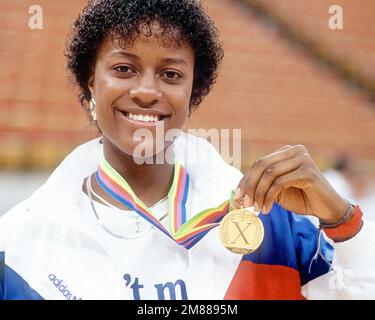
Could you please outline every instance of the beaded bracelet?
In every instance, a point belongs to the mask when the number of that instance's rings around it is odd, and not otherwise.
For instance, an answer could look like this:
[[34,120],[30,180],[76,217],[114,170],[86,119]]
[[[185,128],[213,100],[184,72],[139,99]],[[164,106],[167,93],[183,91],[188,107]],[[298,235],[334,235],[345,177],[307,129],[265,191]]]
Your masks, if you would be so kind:
[[329,223],[322,223],[319,219],[320,226],[319,224],[320,229],[327,228],[335,228],[343,223],[351,213],[353,205],[347,200],[348,206],[348,208],[344,215],[335,223],[327,224]]
[[358,205],[354,205],[354,213],[352,217],[347,221],[343,222],[335,227],[324,227],[324,225],[320,225],[319,230],[323,230],[326,235],[335,242],[342,242],[350,239],[354,237],[362,229],[363,223],[362,217],[363,213]]

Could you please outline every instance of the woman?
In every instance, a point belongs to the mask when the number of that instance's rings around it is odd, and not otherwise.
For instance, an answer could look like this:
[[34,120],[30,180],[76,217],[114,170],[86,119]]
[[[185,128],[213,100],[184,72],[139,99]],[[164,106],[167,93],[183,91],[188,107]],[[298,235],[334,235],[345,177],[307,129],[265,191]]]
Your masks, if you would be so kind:
[[[101,131],[102,137],[80,146],[62,162],[49,179],[34,195],[11,210],[0,220],[0,248],[2,264],[0,276],[0,295],[4,299],[294,299],[374,298],[375,290],[368,273],[374,266],[375,254],[370,245],[375,229],[370,223],[363,224],[361,211],[334,191],[322,176],[304,146],[286,146],[257,161],[244,175],[225,163],[211,145],[203,140],[181,133],[173,139],[156,139],[159,126],[167,132],[183,128],[189,116],[208,93],[217,76],[217,69],[223,55],[216,28],[197,0],[96,0],[90,2],[75,23],[67,54],[69,68],[80,90],[81,102]],[[254,206],[264,227],[264,240],[255,252],[241,255],[226,250],[219,240],[218,222],[230,209]],[[147,130],[153,138],[142,141],[144,149],[152,152],[139,152],[139,142],[135,138],[140,130]],[[307,213],[319,218],[326,239],[306,217]],[[237,239],[246,231],[239,225]],[[228,202],[232,190],[236,190],[232,202]],[[161,157],[172,161],[157,161]],[[198,161],[191,161],[198,154]]]

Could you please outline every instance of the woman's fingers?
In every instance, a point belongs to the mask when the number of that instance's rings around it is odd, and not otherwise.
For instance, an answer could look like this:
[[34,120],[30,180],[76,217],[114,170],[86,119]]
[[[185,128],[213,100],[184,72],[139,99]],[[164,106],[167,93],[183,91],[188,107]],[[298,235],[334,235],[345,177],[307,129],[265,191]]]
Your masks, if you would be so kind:
[[248,170],[243,178],[240,182],[234,198],[234,203],[235,207],[239,207],[239,199],[246,198],[244,200],[245,206],[254,206],[254,209],[258,211],[263,208],[265,196],[273,181],[280,176],[298,168],[300,164],[306,161],[307,150],[304,146],[298,145],[296,146],[285,146],[273,153],[260,159],[254,163],[252,167]]
[[251,168],[246,172],[244,177],[241,180],[236,191],[234,199],[237,200],[243,197],[247,194],[249,195],[250,204],[253,205],[253,191],[252,187],[258,182],[265,168],[270,165],[274,163],[288,158],[293,154],[285,152],[293,147],[289,146],[284,146],[275,152],[260,159],[254,162]]
[[[282,177],[296,170],[300,167],[303,162],[303,155],[297,156],[274,164],[268,167],[264,170],[263,174],[255,188],[254,195],[254,209],[258,211],[263,209],[265,202],[266,195],[268,191],[274,183],[278,184],[284,181]],[[286,182],[290,182],[287,179]],[[281,178],[278,180],[276,179]]]
[[[301,184],[301,180],[307,181],[308,179],[306,172],[301,165],[299,168],[284,175],[277,177],[272,183],[264,196],[264,202],[262,212],[263,214],[267,214],[271,211],[274,201],[278,202],[281,192],[291,187]],[[303,213],[305,212],[300,212]]]

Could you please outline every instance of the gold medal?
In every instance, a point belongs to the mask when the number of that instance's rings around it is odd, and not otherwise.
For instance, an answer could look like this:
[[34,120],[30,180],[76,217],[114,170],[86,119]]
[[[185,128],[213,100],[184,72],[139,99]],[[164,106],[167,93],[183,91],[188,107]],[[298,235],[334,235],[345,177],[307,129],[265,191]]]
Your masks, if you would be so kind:
[[220,223],[219,235],[222,243],[229,250],[234,253],[243,254],[248,254],[255,251],[262,243],[264,236],[264,228],[261,221],[254,212],[241,208],[230,212],[224,217]]

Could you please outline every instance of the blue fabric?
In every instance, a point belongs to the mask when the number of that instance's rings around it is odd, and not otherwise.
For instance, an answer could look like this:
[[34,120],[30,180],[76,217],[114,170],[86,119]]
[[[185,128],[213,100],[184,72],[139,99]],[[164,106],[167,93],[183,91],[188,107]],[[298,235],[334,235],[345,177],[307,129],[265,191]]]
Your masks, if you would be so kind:
[[[254,263],[285,266],[293,268],[299,272],[300,276],[301,286],[314,279],[328,272],[333,259],[333,247],[321,236],[321,253],[311,265],[311,269],[309,273],[310,262],[311,262],[317,249],[317,244],[318,230],[314,225],[307,217],[290,212],[275,203],[271,211],[268,215],[259,214],[259,217],[263,223],[265,237],[259,249],[252,253],[243,256],[243,260],[250,261]],[[323,260],[323,255],[327,261]]]
[[35,290],[31,288],[27,282],[11,268],[5,264],[5,252],[0,252],[0,300],[44,300]]
[[4,292],[5,274],[5,252],[0,252],[0,300],[3,300],[4,298]]

